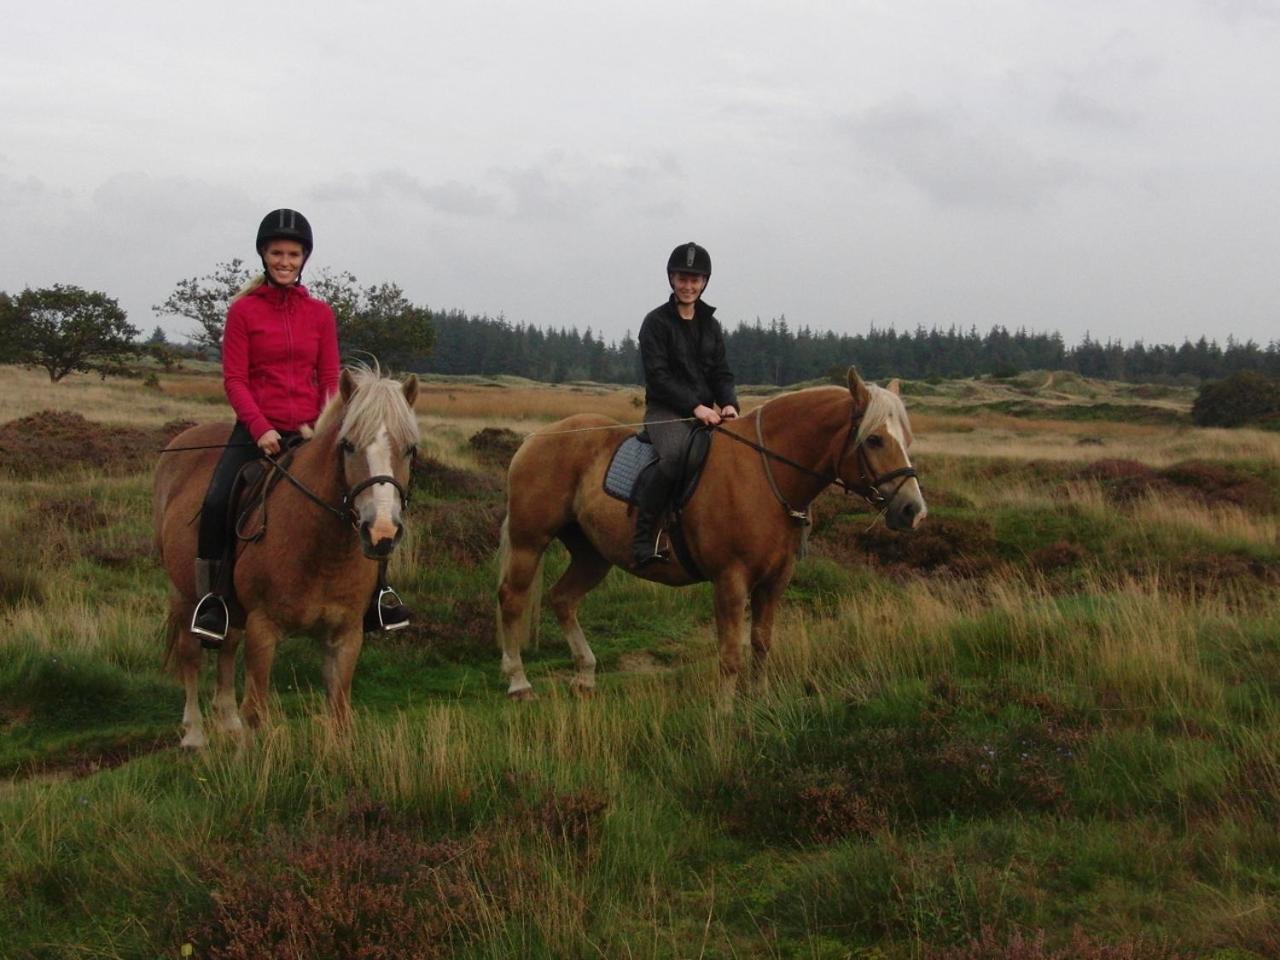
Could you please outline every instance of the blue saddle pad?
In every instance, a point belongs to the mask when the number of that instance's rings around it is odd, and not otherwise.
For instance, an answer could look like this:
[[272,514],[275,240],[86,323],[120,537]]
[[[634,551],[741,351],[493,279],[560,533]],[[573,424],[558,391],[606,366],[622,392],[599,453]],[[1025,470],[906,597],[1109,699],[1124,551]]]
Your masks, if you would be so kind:
[[634,492],[638,481],[643,471],[658,459],[656,451],[650,443],[641,440],[638,435],[632,435],[623,441],[616,450],[607,470],[604,482],[605,493],[631,504],[636,502]]

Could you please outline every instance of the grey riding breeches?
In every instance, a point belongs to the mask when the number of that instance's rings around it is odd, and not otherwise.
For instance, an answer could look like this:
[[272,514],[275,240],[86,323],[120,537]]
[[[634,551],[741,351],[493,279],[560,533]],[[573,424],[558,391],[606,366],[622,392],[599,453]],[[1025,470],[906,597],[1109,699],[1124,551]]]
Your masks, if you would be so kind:
[[649,404],[646,408],[644,418],[647,433],[660,459],[658,467],[669,480],[677,479],[680,469],[680,465],[689,436],[697,422],[693,420],[681,420],[681,415],[669,408],[655,404]]

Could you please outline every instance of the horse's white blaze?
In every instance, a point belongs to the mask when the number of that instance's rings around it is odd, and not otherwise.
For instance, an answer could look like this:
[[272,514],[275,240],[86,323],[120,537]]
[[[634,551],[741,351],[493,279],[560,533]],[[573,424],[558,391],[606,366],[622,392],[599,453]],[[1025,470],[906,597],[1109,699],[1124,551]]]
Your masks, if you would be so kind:
[[903,451],[905,458],[907,446],[901,424],[896,417],[891,417],[886,422],[886,428],[891,436]]
[[[929,509],[924,500],[924,492],[920,488],[920,481],[913,476],[899,483],[893,481],[881,487],[881,494],[892,499],[888,507],[891,513],[891,525],[899,529],[908,525],[913,530],[920,525],[929,514]],[[902,452],[902,458],[909,467],[912,459],[908,451],[911,440],[900,416],[891,410],[884,417],[884,430]],[[872,388],[877,391],[874,396],[887,402],[890,395],[879,388]],[[906,518],[906,523],[898,527],[896,518]],[[894,401],[901,404],[895,393],[891,395]]]
[[[896,492],[881,490],[882,494],[887,495],[893,494],[892,507],[900,511],[910,504],[914,511],[910,517],[909,526],[914,529],[927,517],[927,507],[917,478],[909,477],[898,488]],[[899,418],[895,416],[889,416],[885,421],[885,428],[890,437],[896,442],[907,464],[911,463],[908,451],[908,444],[905,431]]]
[[[399,526],[399,503],[397,490],[389,483],[377,483],[362,492],[366,506],[361,508],[362,520],[370,523],[371,538],[376,543],[385,539],[393,539]],[[375,441],[364,450],[370,476],[393,476],[390,437],[387,429],[384,425],[379,430]]]

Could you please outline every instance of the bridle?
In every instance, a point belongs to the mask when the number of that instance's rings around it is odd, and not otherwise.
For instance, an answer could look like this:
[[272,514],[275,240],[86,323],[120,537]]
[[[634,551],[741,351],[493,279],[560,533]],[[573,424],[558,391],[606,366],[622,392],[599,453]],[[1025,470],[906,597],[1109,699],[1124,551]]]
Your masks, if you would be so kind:
[[[839,455],[834,458],[832,472],[824,473],[812,469],[768,448],[765,443],[763,432],[763,416],[766,404],[756,410],[756,431],[758,442],[754,442],[719,425],[715,427],[723,434],[758,451],[771,491],[793,521],[805,524],[809,523],[808,510],[795,508],[783,495],[773,475],[770,460],[776,460],[822,482],[823,486],[837,485],[847,493],[859,495],[870,505],[877,508],[892,502],[908,479],[918,478],[917,471],[909,466],[876,475],[866,454],[865,443],[854,443],[861,420],[861,416],[852,416]],[[851,483],[840,477],[840,468],[850,451],[851,445],[857,457],[858,480]],[[899,481],[888,498],[880,492],[879,487],[894,480]]]
[[[410,503],[409,489],[403,485],[393,476],[384,474],[367,477],[347,490],[342,497],[342,508],[347,514],[353,526],[358,527],[358,519],[354,506],[354,500],[362,491],[379,484],[389,484],[397,491],[400,497],[402,510],[407,509]],[[339,441],[339,457],[356,452],[354,445],[345,438]],[[416,457],[416,448],[410,447],[407,453],[410,459],[410,488],[412,484],[412,464]]]
[[[339,504],[335,506],[314,491],[290,472],[286,466],[289,456],[276,457],[264,451],[262,455],[271,465],[273,469],[311,501],[344,523],[349,523],[354,530],[359,531],[359,518],[354,505],[355,498],[366,489],[379,484],[390,484],[400,495],[402,510],[407,509],[410,503],[409,488],[402,484],[392,475],[372,475],[345,490]],[[261,504],[262,521],[258,530],[251,537],[240,536],[237,526],[237,536],[243,540],[259,540],[265,532],[267,524],[267,497],[270,485],[264,488]],[[342,467],[342,457],[355,452],[355,447],[349,440],[343,439],[338,442],[339,467]],[[292,454],[296,446],[289,449],[285,454]],[[408,486],[412,486],[412,469]],[[415,452],[411,447],[409,452],[412,458]],[[242,518],[249,512],[245,511]]]

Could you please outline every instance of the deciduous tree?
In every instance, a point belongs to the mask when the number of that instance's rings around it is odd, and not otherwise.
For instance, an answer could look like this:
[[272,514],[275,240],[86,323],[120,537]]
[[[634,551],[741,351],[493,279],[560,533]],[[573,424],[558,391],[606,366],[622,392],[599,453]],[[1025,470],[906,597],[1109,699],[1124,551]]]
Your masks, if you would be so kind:
[[312,293],[334,309],[341,352],[344,356],[357,357],[362,354],[374,356],[386,368],[407,370],[430,353],[435,341],[435,330],[430,309],[410,303],[396,283],[384,283],[361,288],[353,275],[346,271],[336,274],[322,272],[310,287]]
[[217,264],[213,272],[202,277],[181,280],[166,300],[152,308],[158,315],[179,317],[194,322],[198,328],[190,339],[197,346],[220,350],[223,330],[227,310],[232,300],[254,274],[239,257],[229,261]]
[[52,382],[58,382],[70,372],[95,370],[104,373],[116,371],[124,360],[138,352],[138,345],[133,341],[139,331],[127,322],[126,314],[114,299],[101,292],[89,291],[70,285],[55,285],[50,288],[23,291],[2,310],[11,318],[4,325],[14,324],[20,349],[15,362],[46,369]]

